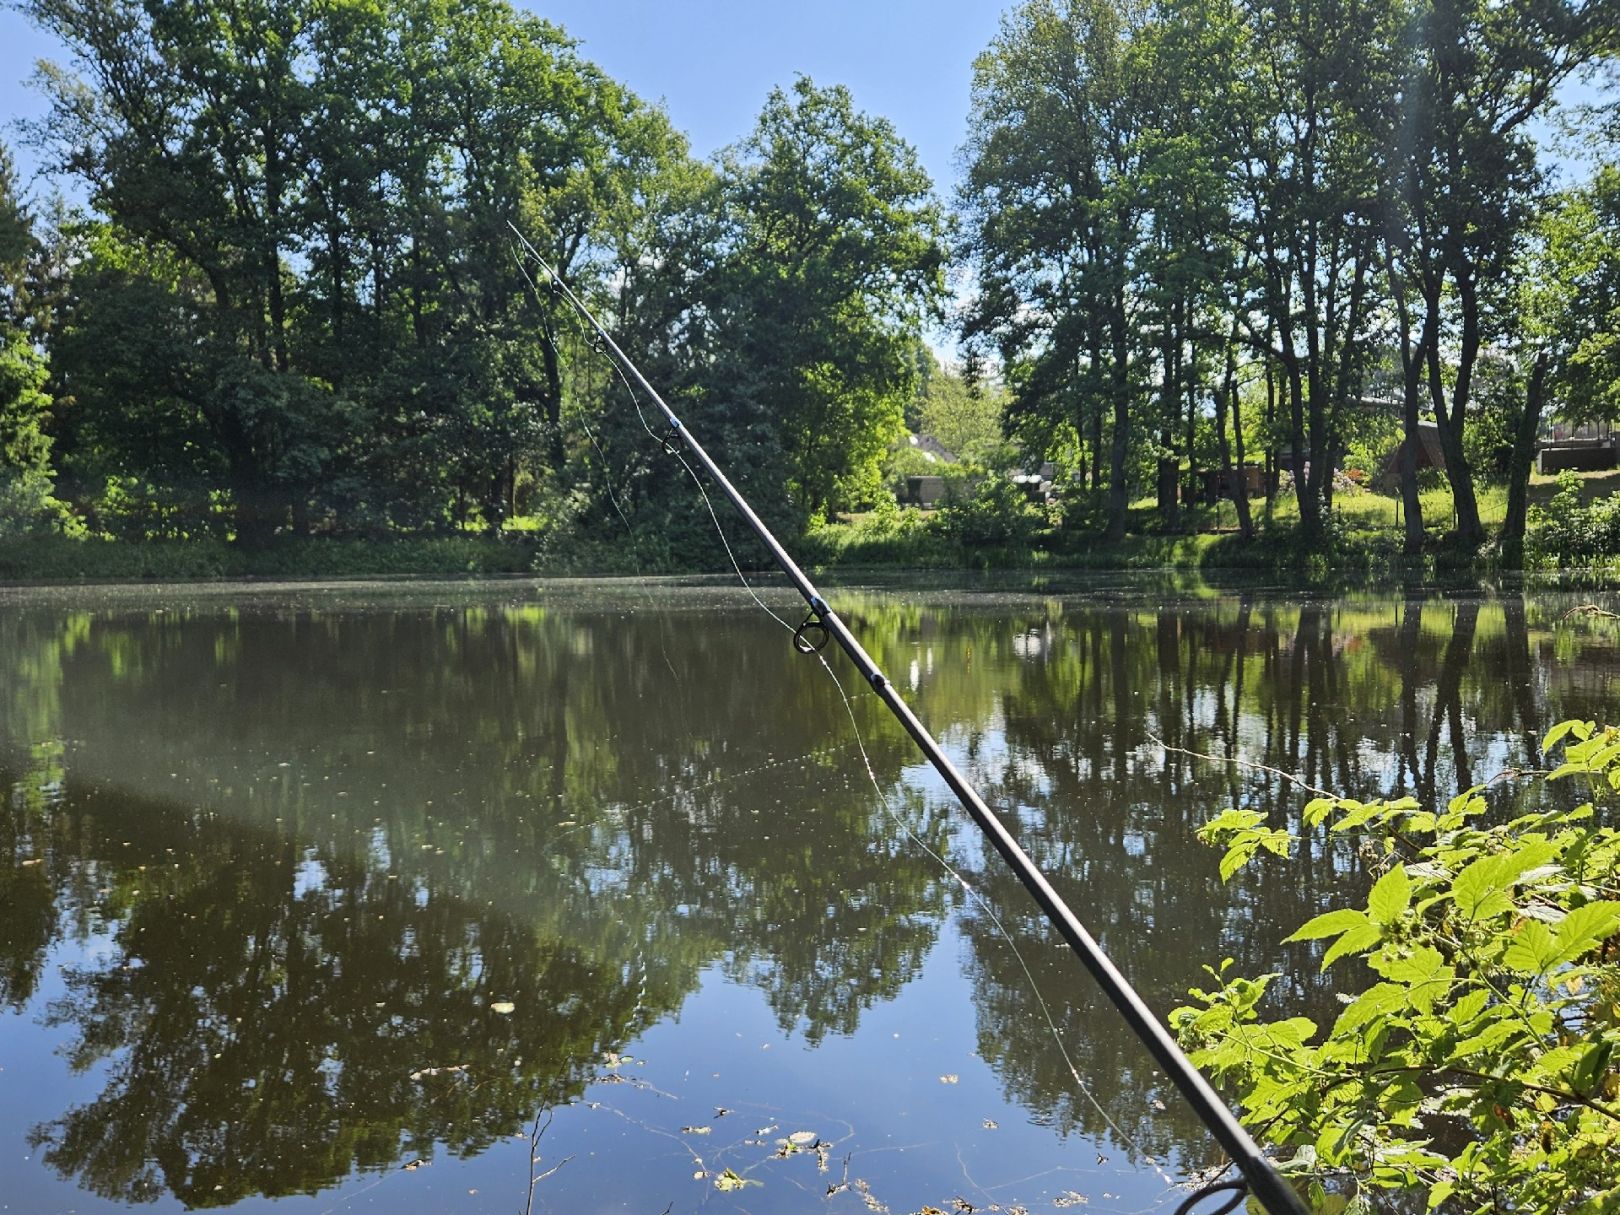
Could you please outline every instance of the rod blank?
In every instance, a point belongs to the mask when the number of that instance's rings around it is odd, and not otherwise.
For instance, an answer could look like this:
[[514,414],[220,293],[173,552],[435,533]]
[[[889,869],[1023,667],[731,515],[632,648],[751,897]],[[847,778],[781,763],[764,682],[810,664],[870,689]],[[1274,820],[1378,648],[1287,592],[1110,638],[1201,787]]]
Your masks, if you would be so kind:
[[1272,1215],[1306,1215],[1307,1208],[1217,1094],[1014,837],[953,764],[846,625],[697,440],[582,301],[513,225],[520,242],[598,337],[609,355],[640,386],[669,423],[671,440],[677,438],[717,484],[798,591],[828,634],[834,639],[954,793],[962,806],[1006,863],[1241,1173],[1253,1193]]

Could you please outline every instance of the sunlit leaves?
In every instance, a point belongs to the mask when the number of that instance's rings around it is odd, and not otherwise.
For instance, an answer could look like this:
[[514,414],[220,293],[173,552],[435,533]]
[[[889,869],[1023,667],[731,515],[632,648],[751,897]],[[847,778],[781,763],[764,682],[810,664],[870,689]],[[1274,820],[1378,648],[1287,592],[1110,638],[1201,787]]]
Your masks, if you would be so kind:
[[[1605,1209],[1620,1198],[1620,1182],[1611,1166],[1620,1134],[1620,831],[1592,824],[1592,806],[1540,812],[1490,824],[1483,787],[1456,796],[1440,814],[1401,804],[1318,798],[1304,811],[1307,827],[1363,837],[1362,855],[1378,867],[1364,907],[1330,908],[1305,923],[1290,940],[1329,942],[1322,965],[1357,958],[1380,980],[1350,998],[1325,1038],[1304,1031],[1299,1017],[1269,1020],[1261,1006],[1272,976],[1253,981],[1218,972],[1223,985],[1172,1017],[1199,1062],[1238,1090],[1248,1119],[1279,1144],[1293,1145],[1321,1185],[1312,1190],[1318,1211],[1329,1209],[1335,1187],[1425,1189],[1430,1209],[1510,1194],[1515,1210]],[[1548,734],[1547,748],[1566,742],[1566,767],[1589,773],[1603,789],[1620,761],[1613,734],[1587,723],[1565,723]],[[1258,827],[1255,819],[1230,810],[1206,830],[1206,841],[1231,844]]]

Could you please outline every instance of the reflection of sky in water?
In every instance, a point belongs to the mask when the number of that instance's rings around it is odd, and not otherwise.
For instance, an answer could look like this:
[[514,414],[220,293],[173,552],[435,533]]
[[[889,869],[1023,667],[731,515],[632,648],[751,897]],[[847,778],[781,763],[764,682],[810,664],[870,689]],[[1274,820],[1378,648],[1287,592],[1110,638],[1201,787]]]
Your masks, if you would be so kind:
[[[1052,1210],[1072,1190],[1094,1210],[1137,1210],[1167,1198],[1149,1153],[1179,1176],[1208,1144],[951,805],[946,787],[848,680],[877,779],[902,831],[871,792],[837,692],[729,590],[409,588],[196,595],[117,591],[13,596],[0,627],[0,761],[17,790],[4,840],[16,859],[45,855],[55,934],[35,989],[0,1021],[0,1139],[28,1157],[9,1195],[17,1209],[118,1209],[146,1193],[117,1188],[146,1157],[160,1190],[174,1151],[218,1155],[238,1118],[283,1176],[277,1210],[520,1210],[537,1095],[555,1092],[539,1155],[536,1209],[867,1210],[858,1182],[894,1211],[965,1202]],[[1332,1003],[1308,950],[1278,940],[1336,890],[1355,890],[1353,858],[1314,843],[1310,878],[1273,865],[1223,887],[1192,835],[1199,821],[1238,801],[1287,819],[1302,798],[1263,772],[1165,754],[1148,737],[1382,792],[1419,783],[1440,798],[1455,791],[1452,721],[1461,723],[1473,778],[1529,760],[1527,748],[1559,715],[1612,709],[1613,633],[1603,621],[1561,626],[1562,598],[1406,601],[1368,597],[1306,607],[1263,594],[1170,604],[1114,587],[1109,600],[843,595],[877,659],[902,679],[951,756],[984,790],[1154,1006],[1167,1010],[1220,952],[1292,975],[1297,999]],[[74,1124],[75,1166],[40,1164],[76,1111],[126,1090],[125,1125]],[[189,1017],[209,1026],[254,1025],[210,1058],[188,1055]],[[989,907],[967,897],[904,832],[926,836]],[[1032,978],[1092,1095],[1078,1091],[1031,989]],[[51,794],[59,775],[30,748],[64,738],[65,804]],[[814,1151],[776,1152],[798,1130],[823,1140],[825,1173]],[[31,891],[19,866],[0,895],[8,915]],[[212,1122],[187,1127],[179,1090]],[[762,1185],[717,1191],[724,1169]]]

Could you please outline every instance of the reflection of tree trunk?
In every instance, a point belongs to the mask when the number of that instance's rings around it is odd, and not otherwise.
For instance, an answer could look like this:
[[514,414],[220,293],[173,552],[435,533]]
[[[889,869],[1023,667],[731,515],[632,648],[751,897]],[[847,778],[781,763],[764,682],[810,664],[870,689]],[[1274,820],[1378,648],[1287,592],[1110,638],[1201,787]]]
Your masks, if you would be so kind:
[[1472,783],[1467,777],[1469,766],[1461,727],[1460,692],[1462,677],[1470,659],[1479,610],[1479,599],[1467,598],[1458,602],[1451,637],[1446,648],[1436,686],[1436,702],[1428,740],[1426,783],[1429,797],[1434,797],[1437,755],[1442,723],[1450,721],[1455,765],[1460,783],[1459,791]]
[[1506,659],[1505,672],[1520,729],[1524,731],[1526,743],[1526,763],[1533,767],[1539,759],[1539,741],[1542,731],[1535,701],[1532,660],[1527,629],[1526,608],[1522,589],[1504,596]]
[[1178,630],[1178,615],[1175,610],[1159,611],[1156,617],[1156,654],[1158,669],[1165,682],[1174,682],[1178,672],[1177,650]]
[[1128,680],[1128,639],[1124,611],[1115,611],[1110,615],[1110,640],[1111,680],[1114,698],[1114,712],[1115,728],[1113,744],[1115,779],[1122,788],[1128,776],[1127,754],[1133,740],[1129,717],[1130,690]]
[[1300,747],[1303,734],[1302,723],[1306,681],[1307,613],[1312,609],[1302,608],[1296,627],[1291,652],[1288,704],[1288,723],[1287,740],[1288,762],[1285,766],[1287,770],[1309,776],[1302,763]]
[[1304,685],[1298,689],[1297,697],[1303,704],[1305,753],[1304,774],[1307,780],[1324,788],[1332,787],[1331,744],[1323,724],[1323,707],[1332,691],[1323,685],[1332,661],[1323,637],[1328,627],[1328,617],[1320,604],[1313,602],[1302,607],[1295,646],[1302,653]]
[[1397,647],[1400,681],[1401,730],[1398,750],[1418,798],[1426,803],[1432,800],[1432,786],[1426,787],[1416,748],[1417,719],[1416,696],[1419,676],[1417,659],[1424,600],[1415,594],[1409,593],[1403,602]]
[[[1215,716],[1212,725],[1212,736],[1219,740],[1219,753],[1229,760],[1239,758],[1237,748],[1237,727],[1241,712],[1244,644],[1251,607],[1250,595],[1246,591],[1241,598],[1232,644],[1221,646],[1222,660],[1214,688]],[[1226,768],[1228,794],[1234,805],[1241,804],[1241,769],[1235,764],[1228,764]],[[1228,684],[1234,689],[1229,703]]]

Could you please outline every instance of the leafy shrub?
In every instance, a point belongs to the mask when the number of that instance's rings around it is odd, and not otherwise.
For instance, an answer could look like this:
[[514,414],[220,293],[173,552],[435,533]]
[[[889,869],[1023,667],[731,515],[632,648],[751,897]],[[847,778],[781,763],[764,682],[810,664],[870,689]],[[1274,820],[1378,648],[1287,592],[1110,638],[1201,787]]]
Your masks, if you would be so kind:
[[1544,507],[1532,507],[1527,529],[1526,546],[1533,555],[1565,563],[1588,561],[1620,554],[1620,495],[1600,498],[1589,504],[1582,504],[1581,479],[1575,472],[1566,470],[1559,475],[1557,491]]
[[942,531],[951,539],[965,547],[992,547],[1028,548],[1050,524],[1046,511],[1028,501],[1020,487],[1004,477],[990,477],[980,484],[971,497],[960,503],[949,505],[940,512],[939,523]]
[[[1373,880],[1365,906],[1330,909],[1301,926],[1289,940],[1326,942],[1322,969],[1358,961],[1372,973],[1357,995],[1341,994],[1342,1010],[1329,1028],[1302,1016],[1269,1018],[1260,1011],[1274,974],[1251,979],[1228,976],[1229,960],[1210,972],[1220,984],[1170,1018],[1195,1061],[1238,1092],[1247,1123],[1296,1154],[1285,1167],[1306,1179],[1316,1209],[1343,1209],[1347,1195],[1366,1210],[1370,1190],[1426,1191],[1428,1206],[1475,1211],[1613,1211],[1620,1204],[1620,831],[1595,824],[1593,803],[1529,814],[1487,827],[1484,791],[1476,786],[1437,813],[1423,811],[1413,799],[1367,802],[1321,797],[1305,807],[1305,824],[1359,840]],[[1620,787],[1620,730],[1567,721],[1548,734],[1544,750],[1568,739],[1564,763],[1546,779],[1584,778],[1603,794]],[[1224,845],[1223,880],[1264,852],[1289,856],[1299,841],[1250,810],[1228,810],[1205,827],[1203,838]]]

